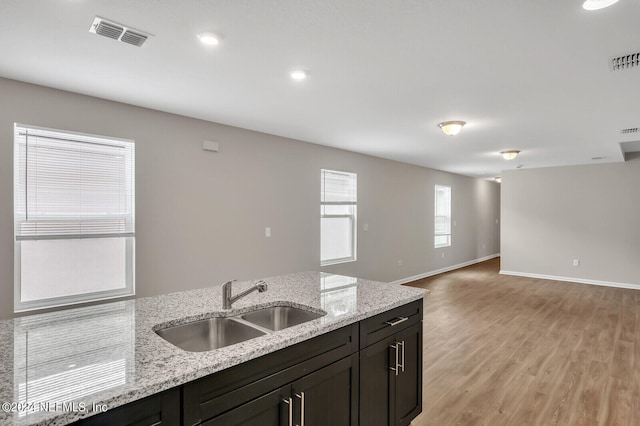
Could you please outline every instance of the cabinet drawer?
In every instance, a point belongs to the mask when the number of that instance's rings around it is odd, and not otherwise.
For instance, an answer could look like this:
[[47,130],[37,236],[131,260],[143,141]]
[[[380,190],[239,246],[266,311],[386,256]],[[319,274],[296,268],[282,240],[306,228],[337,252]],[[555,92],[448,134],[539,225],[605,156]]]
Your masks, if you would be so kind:
[[364,348],[372,344],[392,335],[397,332],[422,320],[423,312],[423,300],[421,299],[364,320],[360,322],[360,349]]

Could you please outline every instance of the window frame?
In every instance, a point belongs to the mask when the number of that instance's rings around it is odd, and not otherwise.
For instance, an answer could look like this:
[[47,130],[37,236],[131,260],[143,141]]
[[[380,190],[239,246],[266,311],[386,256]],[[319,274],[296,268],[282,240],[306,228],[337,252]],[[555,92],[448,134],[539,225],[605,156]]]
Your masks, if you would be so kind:
[[[441,185],[435,185],[434,188],[434,248],[441,248],[450,247],[452,244],[452,228],[451,224],[452,220],[452,190],[451,186]],[[449,214],[446,216],[438,215],[438,191],[444,189],[448,191],[448,204],[447,209]],[[443,217],[448,221],[448,232],[443,233],[438,231],[438,218]],[[437,243],[437,237],[448,237],[446,243]]]
[[[320,204],[321,208],[320,227],[320,266],[326,266],[357,261],[357,173],[348,172],[325,169],[321,169],[321,200]],[[350,256],[340,258],[322,259],[322,219],[335,219],[346,218],[350,219],[350,224],[351,230],[350,235],[352,252]],[[326,172],[351,176],[354,181],[355,191],[356,195],[353,201],[324,201],[322,198],[322,189],[324,186],[324,177]],[[352,206],[352,214],[324,214],[324,206]]]
[[[13,160],[13,224],[14,254],[14,313],[43,309],[54,308],[82,303],[107,300],[135,295],[135,141],[131,140],[105,136],[14,123]],[[89,139],[95,138],[120,144],[131,145],[131,155],[126,157],[125,161],[128,174],[126,180],[127,191],[130,195],[132,204],[130,213],[125,216],[132,221],[133,232],[127,232],[120,235],[85,235],[81,233],[65,235],[33,237],[26,237],[18,235],[17,231],[18,215],[18,197],[19,173],[26,172],[21,164],[18,151],[19,141],[19,130],[47,132],[52,132],[69,137],[68,141],[82,143]],[[106,290],[88,291],[83,293],[61,296],[40,298],[35,300],[22,301],[22,241],[46,240],[81,239],[101,239],[103,238],[123,238],[125,258],[124,269],[125,277],[124,288]],[[70,221],[76,219],[69,216],[62,219]]]

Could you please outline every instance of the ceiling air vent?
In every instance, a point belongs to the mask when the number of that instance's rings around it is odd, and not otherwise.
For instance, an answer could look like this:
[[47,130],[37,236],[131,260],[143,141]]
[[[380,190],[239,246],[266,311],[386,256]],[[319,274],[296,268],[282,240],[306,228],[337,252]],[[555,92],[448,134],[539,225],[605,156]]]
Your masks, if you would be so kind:
[[96,17],[91,26],[89,31],[93,33],[113,39],[118,41],[136,46],[141,47],[146,43],[151,35],[139,30],[133,29],[106,19],[98,17]]
[[122,36],[120,40],[123,42],[136,46],[141,47],[145,43],[148,38],[147,36],[128,30],[126,30]]
[[623,134],[627,134],[638,133],[639,129],[639,128],[635,127],[637,128],[628,128],[620,130],[620,133]]
[[636,53],[633,53],[612,58],[610,61],[610,64],[612,71],[622,70],[640,67],[640,52]]

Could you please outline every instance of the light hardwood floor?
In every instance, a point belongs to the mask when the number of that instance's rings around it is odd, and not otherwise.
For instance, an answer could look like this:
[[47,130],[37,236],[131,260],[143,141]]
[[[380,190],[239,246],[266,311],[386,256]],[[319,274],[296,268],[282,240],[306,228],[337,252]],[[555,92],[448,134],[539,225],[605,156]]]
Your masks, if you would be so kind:
[[424,304],[424,366],[423,413],[412,422],[413,426],[493,425],[640,425],[640,291],[499,275],[499,258],[479,264],[408,284],[432,290]]

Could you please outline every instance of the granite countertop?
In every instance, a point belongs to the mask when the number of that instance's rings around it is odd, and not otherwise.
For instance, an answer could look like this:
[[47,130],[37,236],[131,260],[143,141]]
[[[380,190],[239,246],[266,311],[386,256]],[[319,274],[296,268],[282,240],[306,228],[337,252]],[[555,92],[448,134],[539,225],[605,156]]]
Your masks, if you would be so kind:
[[[264,279],[269,285],[268,291],[260,293],[255,292],[234,303],[231,311],[222,310],[220,285],[208,288],[27,316],[0,322],[0,425],[63,425],[94,414],[101,409],[110,409],[180,385],[413,301],[423,297],[425,290],[343,276],[316,272],[305,272]],[[206,352],[186,352],[161,339],[153,330],[162,327],[215,316],[227,316],[279,304],[301,307],[326,314],[318,319],[230,346]],[[234,282],[233,295],[253,285],[256,281]]]

